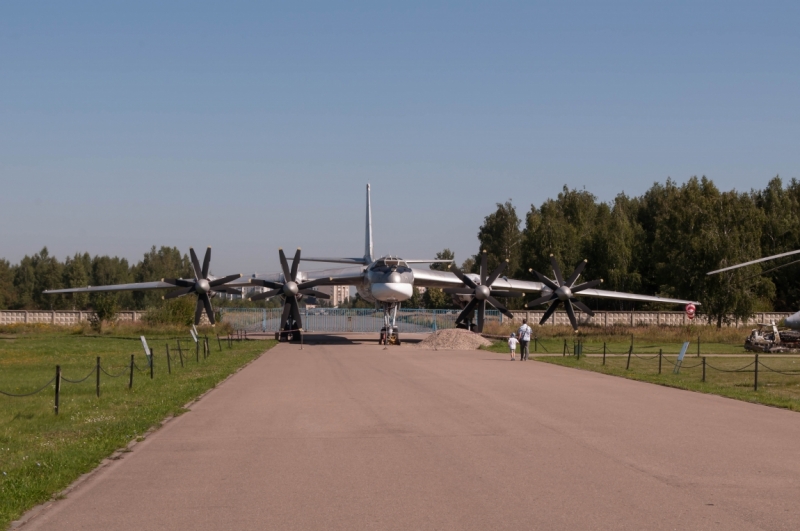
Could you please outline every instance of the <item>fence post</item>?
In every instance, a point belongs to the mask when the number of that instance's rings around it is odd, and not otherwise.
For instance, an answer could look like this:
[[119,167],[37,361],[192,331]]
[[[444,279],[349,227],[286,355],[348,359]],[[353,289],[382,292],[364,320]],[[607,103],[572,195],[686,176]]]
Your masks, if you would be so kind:
[[210,355],[210,343],[208,337],[209,336],[205,336],[204,341],[205,341],[206,353],[206,357],[209,357]]
[[754,391],[758,391],[758,375],[759,355],[755,353],[754,377]]
[[218,346],[220,351],[222,351],[221,342],[219,334],[217,334]]
[[700,336],[698,333],[697,344],[697,357],[700,357],[700,351],[701,345],[700,340]]
[[567,342],[565,338],[563,345],[562,357],[565,357],[566,355],[567,346]]
[[154,377],[154,353],[152,348],[150,348],[150,373],[151,381]]
[[131,354],[130,366],[129,385],[129,389],[133,388],[132,387],[133,382],[134,362],[134,356],[135,355]]
[[702,357],[702,380],[700,381],[705,382],[706,380],[706,356]]
[[663,349],[659,349],[659,356],[658,361],[659,359],[658,368],[658,374],[660,375],[662,372],[662,363]]
[[534,352],[538,352],[538,339],[535,335],[534,340],[534,344],[535,342],[534,348]]
[[96,359],[96,395],[99,399],[100,395],[100,382],[101,362],[101,358],[98,356]]
[[55,391],[55,395],[54,408],[55,415],[58,415],[59,411],[59,404],[61,381],[61,369],[60,365],[56,365]]
[[627,359],[626,370],[629,370],[630,362],[633,348],[632,344],[629,348],[628,356]]
[[199,338],[196,342],[196,362],[199,363]]
[[603,352],[602,365],[605,366],[606,362],[606,346],[605,341],[603,347]]
[[166,346],[166,350],[168,369],[168,374],[171,374],[171,361],[170,356],[169,345],[167,342]]
[[183,358],[182,354],[182,351],[180,347],[180,342],[178,341],[179,350],[179,354],[180,364],[183,369],[184,366]]

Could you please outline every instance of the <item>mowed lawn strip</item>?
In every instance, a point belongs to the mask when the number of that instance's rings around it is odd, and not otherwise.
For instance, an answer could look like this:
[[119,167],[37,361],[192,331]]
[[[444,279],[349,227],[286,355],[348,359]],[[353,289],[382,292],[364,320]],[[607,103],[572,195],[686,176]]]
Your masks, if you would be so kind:
[[[223,339],[221,352],[216,337],[209,336],[210,355],[204,359],[202,345],[198,363],[193,342],[188,336],[181,340],[185,364],[181,367],[175,334],[145,334],[154,353],[154,379],[151,380],[146,357],[138,337],[118,338],[103,336],[92,337],[43,332],[17,335],[15,339],[0,339],[0,390],[18,394],[35,390],[54,377],[56,364],[61,365],[63,377],[73,380],[83,379],[94,368],[97,355],[107,373],[120,376],[114,379],[101,372],[101,395],[97,399],[95,374],[79,385],[62,382],[59,415],[54,415],[54,384],[34,396],[17,398],[0,395],[0,529],[4,529],[25,511],[51,498],[82,474],[91,470],[112,453],[143,434],[166,417],[184,412],[183,406],[274,345],[274,341],[234,341],[231,349]],[[132,390],[128,388],[130,357],[132,353],[140,370],[135,370]],[[172,373],[168,375],[166,343],[170,345]]]
[[[697,356],[691,345],[678,375],[673,373],[680,345],[664,344],[646,350],[635,348],[630,359],[630,368],[626,369],[628,363],[627,348],[625,354],[607,355],[604,366],[602,354],[593,348],[589,352],[584,343],[584,354],[578,359],[573,355],[546,355],[541,352],[532,355],[539,361],[662,385],[723,396],[730,398],[800,411],[800,354],[771,355],[759,353],[758,391],[754,390],[754,353],[736,352],[734,346],[730,345],[731,355],[718,355],[723,348],[714,348],[713,344],[709,344],[709,352],[704,352],[701,346],[701,357]],[[488,350],[507,353],[509,347],[503,342],[495,342]],[[703,376],[702,359],[706,355],[706,380],[702,381]],[[658,351],[660,347],[664,353],[659,374]],[[619,353],[621,342],[613,351]],[[790,373],[779,374],[768,369]],[[563,339],[560,344],[563,350]]]

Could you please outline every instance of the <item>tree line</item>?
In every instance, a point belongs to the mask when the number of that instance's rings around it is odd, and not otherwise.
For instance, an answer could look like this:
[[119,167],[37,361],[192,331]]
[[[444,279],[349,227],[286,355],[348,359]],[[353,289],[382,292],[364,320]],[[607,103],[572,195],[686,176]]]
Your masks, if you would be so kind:
[[[792,262],[791,258],[708,277],[705,272],[768,255],[800,249],[800,182],[793,178],[786,186],[778,176],[771,180],[764,189],[745,192],[719,190],[710,179],[693,177],[682,185],[670,180],[652,185],[643,195],[634,198],[620,192],[613,201],[603,202],[587,190],[564,187],[557,197],[532,206],[521,217],[511,200],[496,205],[495,211],[486,216],[478,232],[478,252],[462,261],[461,270],[478,273],[481,251],[486,250],[490,270],[508,259],[507,275],[515,278],[537,280],[531,269],[552,277],[549,255],[553,254],[566,276],[585,258],[588,262],[583,274],[584,279],[604,278],[604,289],[673,297],[701,301],[699,312],[720,326],[728,317],[745,318],[757,311],[791,311],[800,309],[800,277],[795,266],[771,269]],[[96,309],[108,306],[142,310],[160,304],[161,291],[51,296],[41,294],[44,289],[150,281],[166,277],[189,277],[193,274],[188,256],[173,247],[152,248],[138,263],[131,265],[124,258],[76,254],[60,262],[45,249],[14,264],[0,258],[0,309]],[[439,290],[428,290],[409,301],[404,306],[436,308],[453,307],[453,301]],[[586,300],[592,308],[614,310],[660,308],[656,305],[607,300]],[[451,251],[445,248],[436,258],[455,259]],[[511,308],[523,307],[525,300],[508,300]],[[350,305],[370,305],[356,299]]]

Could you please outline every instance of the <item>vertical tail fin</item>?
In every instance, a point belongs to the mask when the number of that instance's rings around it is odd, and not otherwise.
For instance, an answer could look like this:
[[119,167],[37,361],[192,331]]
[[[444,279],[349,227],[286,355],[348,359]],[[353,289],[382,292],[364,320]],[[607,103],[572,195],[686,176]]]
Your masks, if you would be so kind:
[[367,205],[366,217],[365,252],[364,258],[368,265],[373,261],[373,249],[372,224],[370,190],[370,185],[367,183],[366,192],[366,207]]

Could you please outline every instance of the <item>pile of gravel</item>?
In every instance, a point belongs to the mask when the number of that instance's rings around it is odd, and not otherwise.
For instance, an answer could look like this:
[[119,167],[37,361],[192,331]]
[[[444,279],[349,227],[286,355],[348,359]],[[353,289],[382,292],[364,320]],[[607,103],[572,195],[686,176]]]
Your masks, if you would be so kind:
[[475,350],[482,346],[489,346],[493,342],[477,334],[465,329],[445,329],[430,334],[426,339],[415,345],[416,348],[431,350]]

